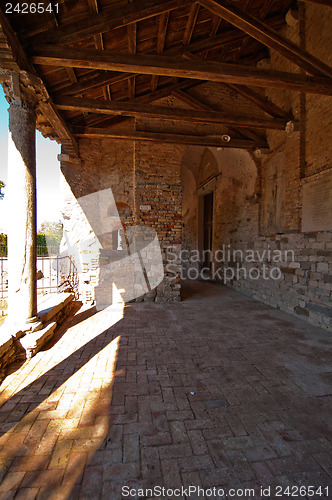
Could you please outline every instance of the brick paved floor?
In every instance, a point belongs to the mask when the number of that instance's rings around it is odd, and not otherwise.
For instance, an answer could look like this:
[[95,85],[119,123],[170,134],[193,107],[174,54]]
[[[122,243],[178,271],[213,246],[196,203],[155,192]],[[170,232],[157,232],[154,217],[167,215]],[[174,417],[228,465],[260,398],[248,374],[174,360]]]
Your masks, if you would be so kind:
[[[1,499],[122,499],[121,486],[128,485],[138,493],[123,498],[162,498],[139,490],[156,486],[168,488],[185,487],[217,488],[219,493],[205,497],[192,494],[190,498],[225,498],[222,494],[231,493],[227,498],[290,498],[286,493],[276,497],[275,486],[310,486],[328,488],[332,499],[331,408],[331,334],[245,297],[222,286],[191,282],[184,287],[184,301],[176,304],[143,303],[126,306],[123,319],[120,311],[80,311],[58,332],[58,341],[21,366],[17,366],[1,385],[0,431]],[[324,488],[320,496],[307,489],[307,498],[327,498]],[[259,491],[261,486],[273,488],[263,497]],[[255,497],[250,496],[250,488],[256,488]],[[189,498],[185,493],[176,498]],[[175,498],[169,494],[163,498]]]

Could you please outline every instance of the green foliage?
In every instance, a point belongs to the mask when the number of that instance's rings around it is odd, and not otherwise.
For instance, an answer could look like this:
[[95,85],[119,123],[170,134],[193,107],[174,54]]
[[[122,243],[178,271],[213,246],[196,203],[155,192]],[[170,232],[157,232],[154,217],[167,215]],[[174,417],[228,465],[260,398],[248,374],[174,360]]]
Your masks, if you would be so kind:
[[46,246],[46,239],[45,234],[37,233],[37,246]]
[[0,189],[4,187],[5,187],[5,183],[4,182],[0,180]]
[[[37,235],[37,244],[42,246],[46,245],[56,246],[60,245],[61,240],[63,231],[63,225],[59,222],[46,221],[41,224],[40,229]],[[38,242],[38,236],[40,239],[41,243]]]
[[7,255],[7,235],[2,233],[0,235],[0,256],[2,256],[2,257]]

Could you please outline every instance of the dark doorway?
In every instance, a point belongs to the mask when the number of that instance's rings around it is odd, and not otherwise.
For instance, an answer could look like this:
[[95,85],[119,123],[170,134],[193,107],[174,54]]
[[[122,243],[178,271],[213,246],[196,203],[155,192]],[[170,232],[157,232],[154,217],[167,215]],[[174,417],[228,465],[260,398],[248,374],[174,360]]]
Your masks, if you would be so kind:
[[202,262],[204,267],[211,269],[212,259],[212,243],[213,221],[213,192],[210,192],[203,197],[203,257]]

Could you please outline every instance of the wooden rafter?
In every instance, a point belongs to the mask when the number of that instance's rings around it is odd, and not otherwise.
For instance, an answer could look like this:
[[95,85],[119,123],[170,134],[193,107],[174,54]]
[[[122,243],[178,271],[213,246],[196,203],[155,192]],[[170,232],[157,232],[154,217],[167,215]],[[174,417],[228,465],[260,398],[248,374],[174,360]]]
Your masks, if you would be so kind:
[[[74,127],[73,132],[75,136],[80,137],[117,139],[146,141],[159,142],[174,143],[186,145],[192,145],[216,147],[226,147],[231,148],[254,149],[259,147],[255,141],[244,140],[240,139],[231,139],[231,141],[227,142],[221,136],[202,136],[183,134],[155,133],[142,131],[130,132],[116,132],[105,129],[85,127]],[[265,145],[267,148],[267,143]]]
[[101,73],[88,80],[83,79],[78,82],[74,84],[68,85],[65,87],[56,87],[54,90],[55,93],[59,92],[63,95],[77,95],[94,90],[98,88],[103,86],[110,85],[118,83],[123,82],[129,78],[132,77],[132,73]]
[[[260,109],[269,114],[276,117],[281,117],[289,121],[294,120],[292,113],[287,112],[278,106],[273,103],[268,99],[252,89],[246,86],[242,85],[235,85],[223,83],[222,85],[229,90],[240,94],[250,101],[257,105]],[[189,54],[195,60],[199,59],[195,54]]]
[[[195,26],[200,6],[198,3],[193,3],[191,7],[186,25],[185,31],[183,39],[182,44],[185,48],[190,43],[191,39]],[[177,83],[178,79],[179,78],[174,78],[174,83]]]
[[182,43],[185,46],[189,45],[195,26],[200,6],[198,3],[194,3],[191,7],[188,19],[186,26],[184,35]]
[[221,21],[221,17],[219,16],[214,15],[212,21],[212,26],[210,34],[210,37],[214,37],[216,34],[219,28]]
[[281,117],[287,120],[293,120],[294,118],[291,112],[288,112],[283,109],[275,104],[267,98],[250,88],[242,85],[226,84],[222,84],[230,90],[240,94],[250,101],[257,105],[259,108],[272,116]]
[[[77,78],[74,69],[69,67],[65,69],[71,82],[72,83],[73,83],[77,82]],[[53,4],[52,7],[51,15],[53,19],[55,26],[57,26],[58,28],[59,24],[58,19],[54,9]],[[52,2],[50,3],[52,4]]]
[[[270,10],[273,5],[273,3],[276,1],[274,0],[265,0],[259,12],[258,18],[262,20],[264,20],[266,16]],[[246,7],[243,9],[246,10]]]
[[[99,34],[94,35],[94,44],[96,49],[103,50],[104,46],[103,36],[101,33]],[[99,11],[98,0],[88,0],[89,9],[91,13],[99,13]],[[111,98],[109,85],[103,87],[103,92],[105,100],[107,100]]]
[[31,37],[29,41],[33,43],[55,43],[68,44],[82,40],[98,34],[102,33],[156,16],[169,11],[186,5],[192,2],[189,0],[143,0],[118,7],[113,7],[105,8],[102,12],[83,19],[78,23],[76,22],[57,28],[50,29]]
[[[247,34],[237,29],[230,29],[217,35],[190,43],[187,48],[182,49],[184,54],[187,50],[191,52],[203,52],[220,47],[228,43],[240,42],[249,36]],[[269,20],[269,24],[275,29],[280,27],[284,23],[284,19],[279,16],[275,16]],[[164,53],[168,55],[172,55],[179,49],[172,49]]]
[[[201,100],[194,97],[187,93],[182,90],[178,89],[173,91],[173,95],[178,97],[178,98],[192,106],[194,109],[211,111],[215,111],[215,108],[202,102]],[[266,144],[266,141],[257,135],[257,134],[246,129],[243,129],[240,131],[233,127],[228,126],[228,128],[231,133],[235,133],[254,140],[258,143],[261,143],[260,147],[264,147],[262,143]]]
[[[163,52],[166,38],[168,22],[169,20],[169,12],[164,12],[160,17],[158,26],[157,45],[157,51],[156,49],[157,54],[161,55]],[[155,91],[158,85],[158,75],[153,75],[151,81],[151,91]]]
[[[186,89],[200,84],[202,82],[186,79],[188,80],[182,80],[176,84],[168,85],[162,88],[157,89],[156,91],[147,93],[140,96],[135,96],[135,98],[132,102],[143,104],[148,104],[168,96],[171,95],[172,91],[176,89]],[[90,115],[85,120],[87,125],[94,125],[102,122],[106,122],[111,126],[124,122],[131,119],[131,117],[121,116],[117,116],[108,118],[100,115]],[[75,118],[71,123],[75,123]]]
[[332,82],[330,78],[308,76],[304,75],[224,63],[216,63],[205,61],[194,61],[163,56],[135,54],[137,55],[124,54],[111,51],[99,51],[91,49],[84,49],[44,45],[34,49],[31,58],[33,63],[51,66],[91,68],[109,71],[127,72],[137,74],[161,75],[228,83],[242,84],[261,87],[271,87],[286,88],[302,92],[311,92],[319,94],[332,95]]
[[56,103],[57,109],[87,112],[93,112],[105,114],[131,116],[141,118],[156,118],[168,120],[189,122],[194,123],[212,123],[234,125],[238,127],[246,127],[265,128],[281,130],[285,128],[286,123],[284,119],[278,118],[271,119],[267,118],[258,118],[250,116],[222,113],[218,112],[175,109],[158,106],[147,107],[147,105],[128,102],[113,101],[109,102],[101,101],[94,99],[64,97],[57,99]]
[[263,22],[226,0],[199,0],[200,4],[215,14],[220,16],[227,21],[267,46],[275,50],[288,59],[311,74],[316,75],[332,77],[332,68],[297,46],[297,45],[283,37]]
[[[136,52],[137,36],[137,23],[133,23],[127,26],[128,40],[128,50],[130,54],[135,54]],[[135,76],[131,76],[128,80],[128,95],[129,99],[133,99],[135,96]]]
[[[192,53],[194,52],[207,54],[210,48],[214,49],[227,43],[231,43],[237,41],[244,40],[248,35],[236,29],[230,30],[211,38],[202,41],[190,43],[186,48],[181,47],[169,49],[164,51],[164,47],[169,13],[167,12],[160,16],[157,41],[157,54],[163,54],[173,56],[182,56],[190,58]],[[116,75],[108,73],[106,74],[100,74],[96,75],[91,78],[82,78],[77,85],[70,85],[62,83],[58,84],[54,89],[56,92],[61,90],[64,95],[76,95],[86,91],[92,90],[101,86],[111,85],[130,78],[133,75],[127,74]],[[283,21],[279,16],[271,18],[270,22],[276,27],[281,25]],[[157,88],[158,79],[158,75],[153,75],[151,82],[151,90]]]

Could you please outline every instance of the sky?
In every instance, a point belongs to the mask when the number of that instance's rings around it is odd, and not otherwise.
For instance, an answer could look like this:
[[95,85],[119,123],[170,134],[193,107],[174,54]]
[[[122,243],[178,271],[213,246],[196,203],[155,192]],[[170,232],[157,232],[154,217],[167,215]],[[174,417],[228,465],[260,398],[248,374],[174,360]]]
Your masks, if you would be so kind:
[[[59,221],[61,218],[60,214],[61,196],[59,183],[60,179],[60,165],[56,157],[60,152],[60,147],[56,142],[45,138],[36,130],[37,181],[37,224],[39,229],[41,223],[45,221]],[[8,140],[8,104],[5,98],[0,84],[0,178],[7,186],[8,170],[7,160]],[[0,233],[5,232],[10,222],[10,217],[8,213],[6,195],[7,191],[6,186],[2,191],[5,195],[3,200],[0,200]]]

